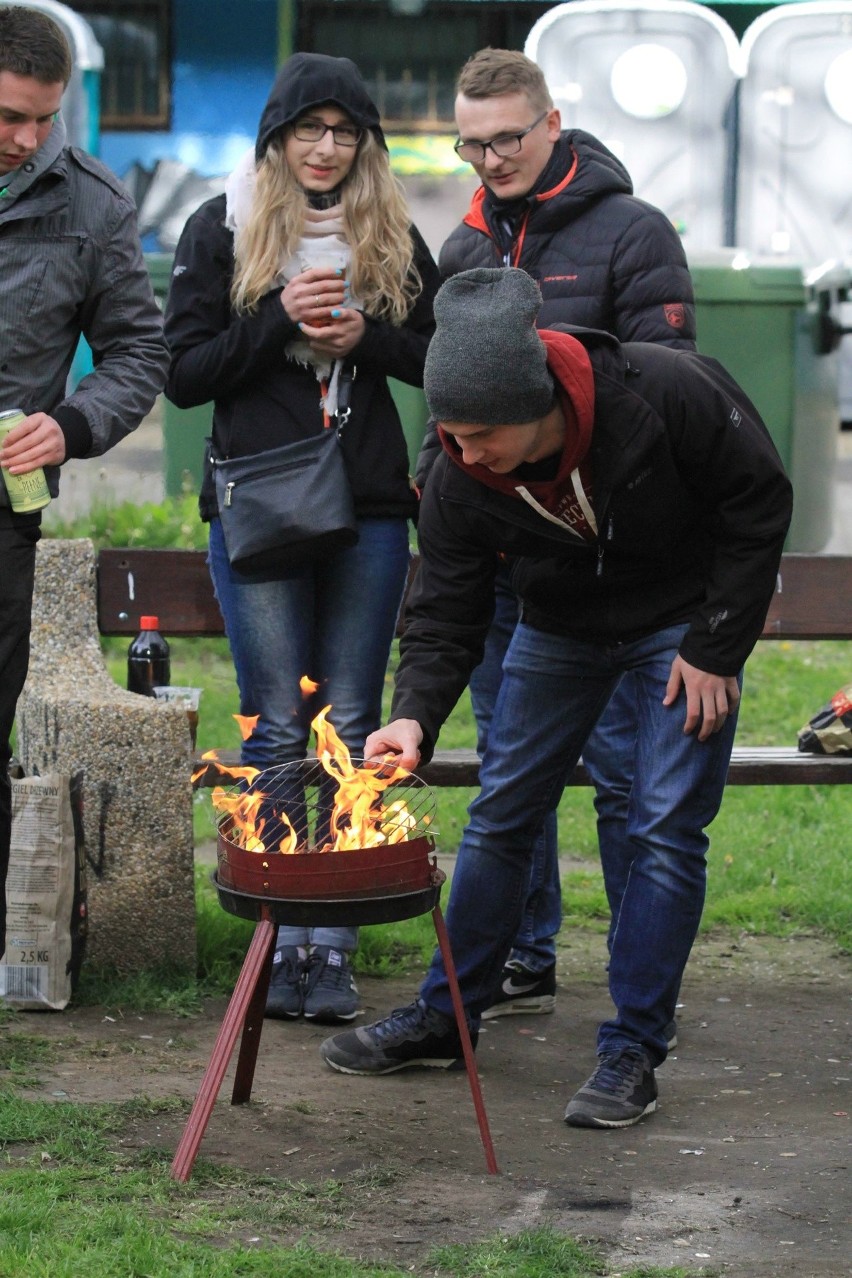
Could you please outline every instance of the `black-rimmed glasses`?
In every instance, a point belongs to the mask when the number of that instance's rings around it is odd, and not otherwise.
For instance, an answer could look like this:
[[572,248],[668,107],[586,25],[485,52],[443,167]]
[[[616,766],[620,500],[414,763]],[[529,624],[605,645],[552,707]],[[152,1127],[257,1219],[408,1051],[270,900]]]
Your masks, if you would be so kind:
[[346,147],[353,147],[357,145],[363,134],[363,130],[359,127],[349,124],[343,124],[329,125],[318,119],[307,118],[296,121],[292,127],[294,136],[300,141],[318,143],[330,130],[335,144]]
[[523,139],[544,120],[548,113],[546,109],[525,129],[517,133],[503,134],[488,141],[468,140],[459,139],[454,145],[454,150],[463,161],[475,164],[484,161],[487,149],[491,149],[497,158],[506,158],[518,153],[522,148]]

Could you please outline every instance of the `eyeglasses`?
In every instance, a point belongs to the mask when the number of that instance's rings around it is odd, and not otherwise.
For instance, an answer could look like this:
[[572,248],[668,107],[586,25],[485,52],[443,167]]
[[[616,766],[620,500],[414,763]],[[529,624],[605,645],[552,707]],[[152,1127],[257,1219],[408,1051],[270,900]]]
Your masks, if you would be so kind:
[[544,120],[548,113],[546,109],[526,129],[517,133],[501,135],[489,141],[467,140],[459,139],[454,145],[454,150],[463,161],[475,164],[484,161],[488,148],[499,158],[509,157],[521,151],[523,139]]
[[329,125],[318,119],[306,118],[297,121],[293,126],[293,134],[298,140],[315,143],[321,141],[327,132],[331,131],[335,144],[346,147],[353,147],[357,145],[363,134],[363,129],[354,125],[344,124]]

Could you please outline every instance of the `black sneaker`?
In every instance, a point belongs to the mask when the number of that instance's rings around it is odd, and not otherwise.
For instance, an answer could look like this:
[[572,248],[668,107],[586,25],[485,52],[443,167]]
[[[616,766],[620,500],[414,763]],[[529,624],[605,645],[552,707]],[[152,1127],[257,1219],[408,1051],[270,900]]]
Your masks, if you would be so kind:
[[568,1104],[564,1117],[567,1124],[580,1127],[620,1128],[632,1125],[656,1109],[657,1088],[653,1068],[645,1052],[639,1047],[631,1047],[611,1052],[601,1057],[597,1068]]
[[[362,1075],[386,1074],[414,1066],[437,1068],[463,1068],[463,1051],[455,1020],[427,1006],[418,1000],[408,1006],[394,1011],[383,1020],[327,1039],[320,1047],[320,1054],[324,1061],[339,1072]],[[471,1031],[471,1041],[476,1046],[477,1034]]]
[[280,1019],[296,1019],[301,1015],[304,995],[304,959],[297,946],[285,946],[275,950],[273,961],[273,965],[265,1009],[265,1016]]
[[351,973],[348,957],[345,952],[332,947],[319,945],[313,948],[307,962],[303,1008],[304,1019],[313,1019],[323,1023],[333,1023],[352,1020],[357,1014],[359,1004],[358,991]]
[[542,1014],[553,1013],[555,1006],[555,965],[541,973],[534,972],[518,960],[509,960],[503,970],[500,989],[493,1002],[482,1014],[482,1019],[486,1020],[513,1014]]

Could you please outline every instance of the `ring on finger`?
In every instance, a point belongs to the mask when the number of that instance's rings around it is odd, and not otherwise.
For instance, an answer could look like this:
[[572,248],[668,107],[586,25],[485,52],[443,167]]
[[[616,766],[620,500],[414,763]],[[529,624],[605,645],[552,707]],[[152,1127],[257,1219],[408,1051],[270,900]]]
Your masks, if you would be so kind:
[[319,295],[314,295],[314,299],[316,306],[320,305],[320,299]]

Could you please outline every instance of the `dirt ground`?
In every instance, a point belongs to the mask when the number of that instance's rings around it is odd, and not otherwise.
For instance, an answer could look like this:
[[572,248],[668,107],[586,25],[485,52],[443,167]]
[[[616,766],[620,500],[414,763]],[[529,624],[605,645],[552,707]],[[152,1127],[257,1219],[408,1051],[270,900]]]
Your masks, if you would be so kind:
[[[543,1224],[604,1245],[612,1269],[652,1263],[754,1278],[789,1272],[797,1278],[832,1278],[852,1274],[852,1177],[850,1171],[852,961],[813,938],[702,940],[696,945],[683,986],[679,1046],[659,1072],[660,1100],[657,1112],[632,1129],[605,1132],[568,1129],[562,1121],[564,1105],[591,1069],[596,1022],[608,1013],[602,937],[563,932],[556,1012],[548,1017],[513,1017],[488,1024],[476,1055],[500,1175],[488,1175],[466,1074],[415,1070],[373,1080],[337,1075],[319,1062],[316,1047],[330,1030],[310,1023],[265,1021],[250,1106],[229,1105],[234,1057],[201,1146],[200,1157],[247,1171],[311,1183],[330,1178],[392,1184],[392,1192],[364,1192],[344,1233],[311,1240],[353,1256],[417,1267],[435,1244],[472,1241]],[[161,1015],[107,1015],[98,1007],[22,1017],[16,1028],[55,1040],[58,1062],[40,1070],[42,1095],[92,1103],[171,1095],[194,1100],[227,1004],[221,999],[190,1020]],[[367,1019],[408,1002],[418,981],[415,973],[407,980],[362,979],[360,986]],[[146,1120],[129,1136],[131,1143],[174,1151],[187,1116],[180,1112]]]

